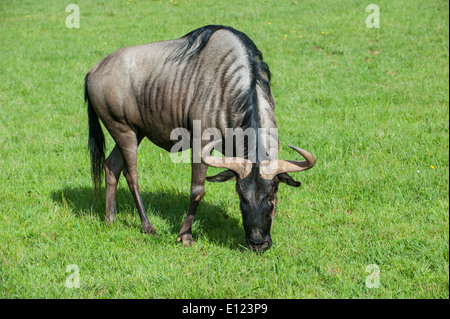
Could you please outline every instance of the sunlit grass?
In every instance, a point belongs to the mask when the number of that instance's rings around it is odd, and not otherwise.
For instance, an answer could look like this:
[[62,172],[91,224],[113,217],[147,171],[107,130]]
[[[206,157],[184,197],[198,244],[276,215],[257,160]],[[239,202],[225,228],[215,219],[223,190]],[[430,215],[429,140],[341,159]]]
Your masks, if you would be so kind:
[[[378,1],[381,14],[380,29],[367,29],[365,6],[358,1],[254,1],[203,1],[123,1],[78,1],[81,16],[79,29],[66,29],[66,4],[57,1],[5,2],[0,7],[0,199],[0,296],[4,298],[395,298],[449,298],[448,157],[449,146],[448,39],[448,3],[444,1]],[[273,248],[259,256],[246,249],[238,202],[233,183],[208,185],[194,223],[195,246],[185,250],[175,240],[189,205],[190,165],[172,163],[168,154],[145,140],[140,147],[138,165],[141,190],[149,217],[161,236],[155,239],[141,234],[139,217],[124,179],[120,183],[117,196],[118,216],[112,228],[104,225],[104,200],[94,201],[87,147],[87,117],[82,94],[85,73],[103,57],[123,46],[177,38],[205,24],[227,24],[248,34],[262,52],[273,73],[272,89],[277,103],[276,114],[280,131],[280,158],[289,159],[299,158],[287,145],[291,144],[310,150],[319,160],[312,170],[291,175],[303,182],[299,190],[280,185],[278,210],[272,230]],[[66,266],[76,263],[80,270],[80,289],[66,289]],[[367,288],[365,269],[371,263],[380,268],[380,288]],[[109,136],[106,143],[109,151],[114,145]],[[209,175],[221,171],[210,168]]]

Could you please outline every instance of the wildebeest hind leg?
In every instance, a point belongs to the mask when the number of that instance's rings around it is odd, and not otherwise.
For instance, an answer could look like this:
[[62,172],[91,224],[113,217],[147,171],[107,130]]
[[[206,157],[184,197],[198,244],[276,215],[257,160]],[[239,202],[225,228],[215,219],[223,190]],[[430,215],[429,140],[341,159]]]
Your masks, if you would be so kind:
[[142,230],[144,233],[148,233],[152,235],[158,234],[150,222],[147,216],[141,196],[139,190],[137,171],[137,148],[141,138],[138,139],[135,133],[131,131],[127,133],[122,134],[121,139],[116,141],[119,148],[123,156],[124,162],[123,173],[127,181],[130,190],[132,194],[138,211],[140,216],[142,226]]
[[193,245],[194,241],[193,241],[191,228],[197,208],[205,193],[205,188],[204,188],[207,170],[208,166],[201,163],[192,163],[191,181],[190,200],[189,210],[184,223],[181,229],[177,238],[177,241],[182,242],[184,246],[189,246]]
[[116,210],[115,204],[116,200],[116,192],[119,178],[121,172],[123,168],[123,157],[117,145],[116,145],[104,163],[105,174],[106,194],[106,210],[105,219],[107,224],[113,223],[114,221]]

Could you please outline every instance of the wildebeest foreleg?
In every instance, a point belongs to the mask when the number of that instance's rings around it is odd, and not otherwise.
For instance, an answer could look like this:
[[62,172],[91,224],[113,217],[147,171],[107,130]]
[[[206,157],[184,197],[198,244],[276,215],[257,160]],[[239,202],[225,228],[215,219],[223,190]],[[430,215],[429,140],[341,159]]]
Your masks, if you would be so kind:
[[105,202],[106,210],[105,219],[107,224],[113,223],[114,221],[116,209],[115,205],[116,199],[116,193],[118,182],[123,166],[123,157],[117,145],[116,145],[104,163],[105,174],[106,194],[106,204]]
[[192,163],[191,179],[190,202],[188,213],[186,217],[185,221],[181,229],[177,238],[177,241],[182,242],[184,246],[189,246],[194,243],[191,230],[192,225],[197,208],[205,193],[205,188],[204,188],[207,170],[208,166],[204,164],[200,163]]

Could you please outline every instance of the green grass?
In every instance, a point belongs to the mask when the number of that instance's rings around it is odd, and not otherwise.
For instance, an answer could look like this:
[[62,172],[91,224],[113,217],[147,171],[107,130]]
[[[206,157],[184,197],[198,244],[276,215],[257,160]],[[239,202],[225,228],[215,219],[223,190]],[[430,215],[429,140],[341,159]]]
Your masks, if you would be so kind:
[[[69,29],[65,27],[67,1],[7,1],[0,6],[0,250],[0,298],[449,298],[449,64],[448,1],[380,1],[380,29],[370,29],[365,26],[365,5],[359,1],[231,1],[77,1],[81,14],[80,29]],[[260,256],[246,249],[235,184],[207,184],[206,195],[199,208],[193,227],[195,246],[187,249],[174,242],[187,211],[190,182],[190,164],[172,164],[169,155],[146,140],[140,145],[138,167],[142,194],[149,217],[161,236],[157,239],[141,234],[138,214],[123,176],[117,193],[118,216],[112,228],[104,225],[104,199],[95,203],[87,149],[87,116],[83,98],[83,82],[86,72],[104,56],[123,46],[176,38],[204,24],[228,24],[248,34],[262,51],[272,71],[281,146],[280,158],[299,158],[286,145],[291,144],[310,150],[319,160],[312,170],[292,175],[303,182],[300,189],[280,185],[278,210],[272,230],[273,248]],[[76,264],[80,271],[80,289],[65,288],[67,265]],[[371,263],[380,268],[380,288],[366,288],[366,268]],[[110,151],[114,144],[108,135],[107,146]],[[210,168],[209,175],[221,171]]]

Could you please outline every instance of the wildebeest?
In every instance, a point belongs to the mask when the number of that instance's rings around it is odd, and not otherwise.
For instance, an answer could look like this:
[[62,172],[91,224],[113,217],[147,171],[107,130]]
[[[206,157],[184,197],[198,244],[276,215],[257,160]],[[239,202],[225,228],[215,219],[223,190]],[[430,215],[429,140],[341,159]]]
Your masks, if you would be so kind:
[[[95,188],[99,190],[104,169],[106,184],[106,223],[114,222],[116,190],[121,171],[125,176],[139,213],[144,233],[157,234],[148,217],[139,191],[137,171],[137,148],[145,136],[159,147],[170,152],[176,141],[170,139],[171,132],[177,128],[184,128],[192,134],[194,121],[201,120],[201,130],[216,128],[222,133],[223,142],[227,143],[226,128],[252,129],[259,134],[258,129],[277,129],[274,113],[275,103],[270,87],[270,71],[257,47],[245,34],[230,27],[210,25],[195,30],[178,39],[122,48],[105,57],[87,73],[85,80],[85,99],[88,105],[89,129],[89,146],[91,157],[91,167]],[[304,157],[307,161],[282,161],[262,150],[268,150],[270,140],[278,137],[268,136],[258,138],[251,150],[247,139],[244,154],[240,159],[232,155],[225,158],[211,156],[211,150],[219,141],[201,140],[201,155],[192,152],[192,157],[201,156],[201,161],[192,161],[190,200],[187,216],[176,239],[186,245],[193,244],[191,228],[196,210],[205,193],[205,180],[212,182],[236,181],[247,244],[255,251],[266,250],[272,246],[270,231],[276,208],[278,186],[280,182],[296,187],[301,185],[286,173],[310,169],[317,160],[307,151],[290,146]],[[104,160],[105,141],[99,118],[116,143],[110,155]],[[206,177],[207,166],[227,168],[216,176]],[[248,159],[250,154],[256,155],[252,161]],[[238,146],[233,142],[235,155]]]

